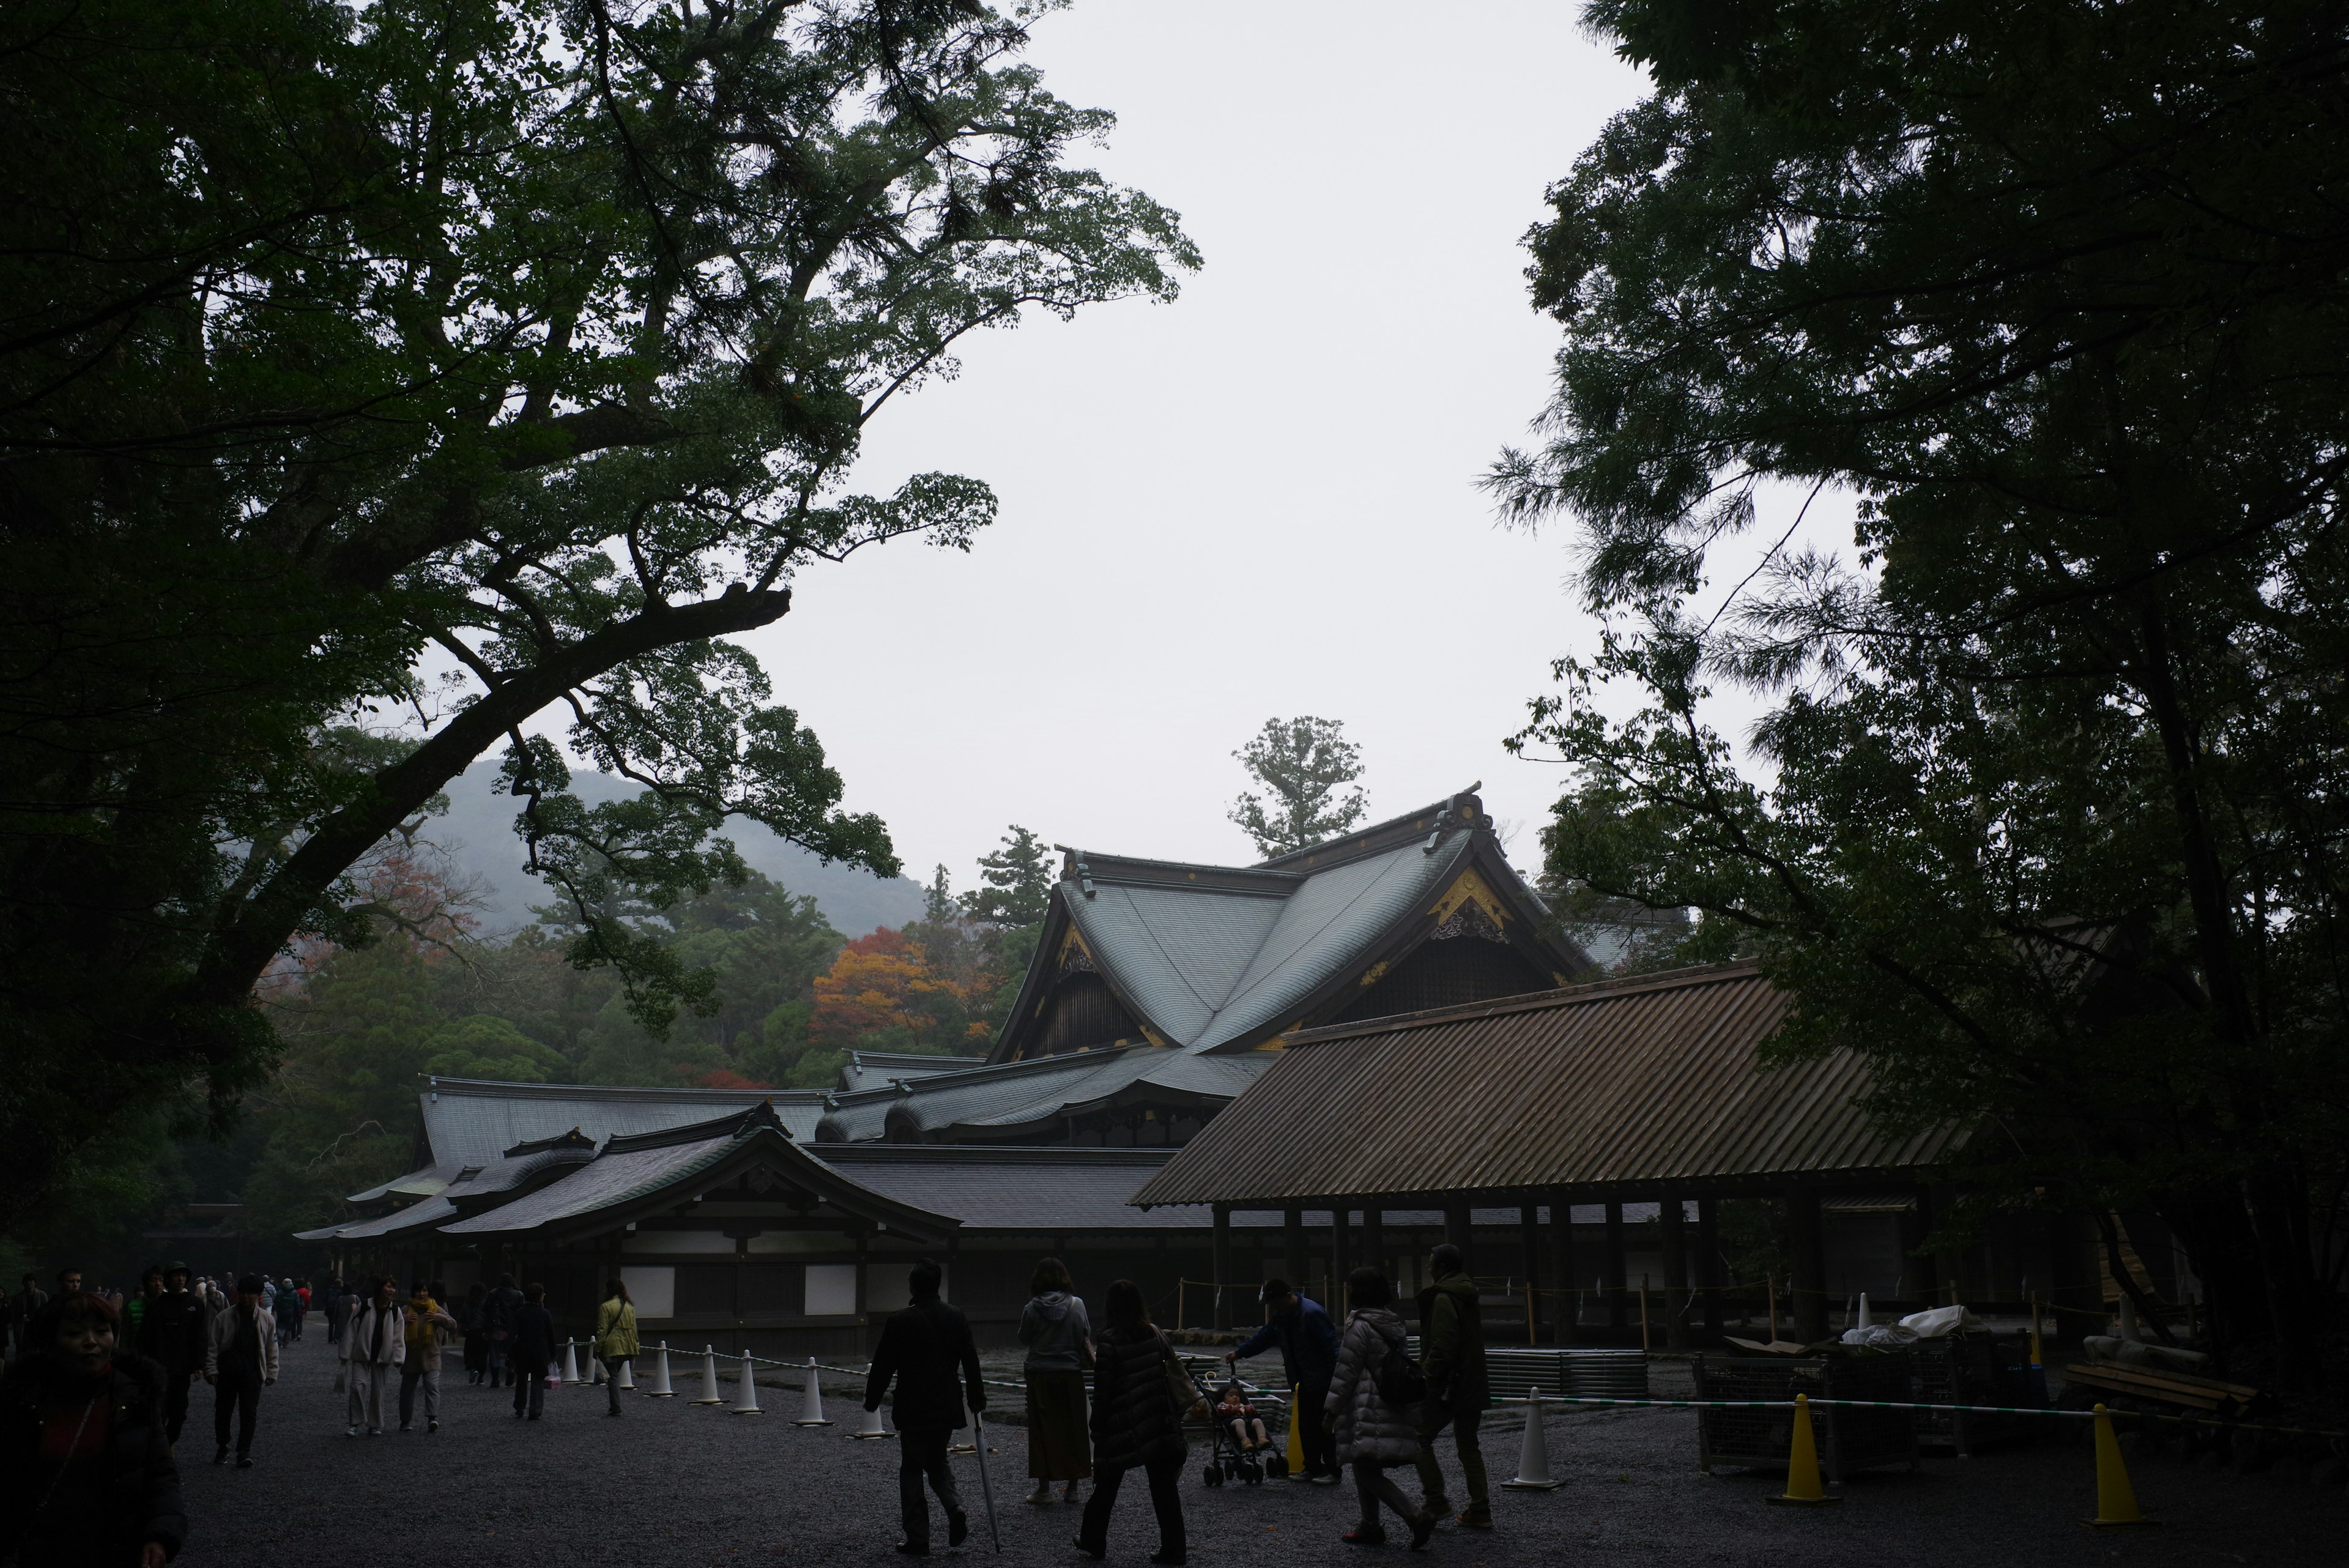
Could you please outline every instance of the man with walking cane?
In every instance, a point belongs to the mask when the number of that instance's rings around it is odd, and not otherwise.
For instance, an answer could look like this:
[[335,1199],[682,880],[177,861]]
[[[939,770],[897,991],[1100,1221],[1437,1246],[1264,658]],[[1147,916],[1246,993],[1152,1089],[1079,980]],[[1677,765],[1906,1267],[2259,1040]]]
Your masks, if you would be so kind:
[[[936,1492],[947,1518],[949,1547],[961,1544],[968,1536],[968,1520],[948,1464],[947,1449],[954,1432],[965,1426],[965,1397],[974,1421],[985,1410],[986,1399],[975,1343],[964,1314],[939,1299],[943,1271],[936,1262],[924,1258],[908,1272],[910,1305],[887,1318],[869,1371],[864,1409],[876,1411],[894,1377],[897,1385],[890,1410],[900,1438],[899,1488],[904,1536],[895,1549],[903,1555],[920,1556],[929,1553],[930,1522],[924,1481]],[[984,1488],[984,1442],[979,1443]]]

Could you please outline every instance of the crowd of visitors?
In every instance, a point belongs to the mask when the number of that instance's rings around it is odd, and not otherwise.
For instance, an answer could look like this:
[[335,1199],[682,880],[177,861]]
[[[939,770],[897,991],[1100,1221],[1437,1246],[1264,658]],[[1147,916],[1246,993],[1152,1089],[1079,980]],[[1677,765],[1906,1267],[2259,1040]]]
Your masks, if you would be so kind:
[[[469,1385],[512,1388],[516,1419],[541,1420],[560,1347],[544,1286],[505,1276],[453,1302],[440,1282],[377,1277],[361,1289],[248,1274],[230,1285],[175,1263],[147,1269],[133,1296],[87,1287],[78,1269],[60,1271],[53,1294],[29,1275],[0,1309],[0,1562],[164,1564],[186,1533],[175,1454],[197,1376],[213,1389],[214,1463],[251,1468],[261,1399],[311,1311],[324,1314],[349,1437],[382,1437],[393,1400],[400,1429],[440,1430],[442,1353],[460,1342]],[[1490,1493],[1477,1431],[1488,1391],[1478,1293],[1456,1247],[1434,1249],[1418,1305],[1422,1353],[1414,1362],[1387,1277],[1372,1267],[1348,1276],[1344,1323],[1281,1279],[1262,1286],[1265,1324],[1225,1356],[1226,1364],[1277,1349],[1295,1400],[1291,1414],[1305,1480],[1334,1485],[1350,1471],[1361,1510],[1347,1543],[1385,1542],[1384,1512],[1395,1514],[1419,1549],[1453,1510],[1435,1448],[1450,1428],[1466,1490],[1459,1525],[1491,1529]],[[1180,1491],[1187,1420],[1225,1422],[1243,1452],[1269,1446],[1272,1434],[1236,1378],[1211,1408],[1132,1281],[1108,1284],[1099,1330],[1061,1261],[1039,1262],[1021,1318],[1031,1505],[1082,1504],[1073,1545],[1088,1558],[1105,1558],[1109,1523],[1128,1471],[1142,1470],[1158,1529],[1153,1564],[1183,1564],[1188,1552]],[[947,1459],[955,1432],[982,1421],[988,1401],[968,1321],[941,1297],[941,1268],[926,1259],[908,1274],[909,1305],[886,1319],[868,1372],[865,1409],[889,1399],[899,1439],[900,1553],[927,1555],[935,1493],[953,1547],[968,1538],[971,1519]],[[593,1347],[616,1417],[623,1369],[641,1352],[636,1308],[623,1280],[610,1279],[595,1313]],[[1414,1504],[1392,1472],[1414,1467],[1423,1494]]]

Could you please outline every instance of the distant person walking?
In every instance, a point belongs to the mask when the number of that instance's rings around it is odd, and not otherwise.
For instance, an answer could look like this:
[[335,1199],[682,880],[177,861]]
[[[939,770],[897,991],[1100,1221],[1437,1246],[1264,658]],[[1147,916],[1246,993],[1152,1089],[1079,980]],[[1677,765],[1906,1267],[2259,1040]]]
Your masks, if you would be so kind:
[[1478,1291],[1458,1246],[1444,1242],[1430,1253],[1431,1283],[1417,1294],[1423,1348],[1421,1361],[1430,1395],[1422,1410],[1416,1464],[1424,1499],[1422,1511],[1437,1521],[1451,1511],[1433,1441],[1446,1425],[1452,1426],[1465,1485],[1466,1504],[1457,1521],[1466,1528],[1490,1530],[1493,1525],[1486,1468],[1478,1441],[1478,1428],[1489,1392]]
[[5,1317],[0,1322],[0,1347],[5,1348],[6,1360],[13,1361],[27,1352],[27,1335],[33,1320],[51,1298],[38,1287],[37,1276],[28,1273],[22,1277],[20,1291],[8,1297]]
[[236,1423],[236,1467],[249,1469],[261,1389],[275,1382],[280,1365],[274,1314],[261,1305],[261,1279],[249,1276],[238,1282],[238,1295],[229,1309],[210,1317],[202,1365],[204,1379],[215,1388],[215,1465],[229,1463],[233,1414]]
[[1418,1405],[1391,1394],[1392,1373],[1409,1366],[1404,1324],[1392,1307],[1392,1289],[1379,1269],[1365,1267],[1353,1270],[1348,1280],[1349,1311],[1327,1399],[1339,1459],[1351,1468],[1360,1503],[1361,1521],[1341,1538],[1351,1545],[1381,1544],[1387,1539],[1379,1511],[1381,1501],[1409,1525],[1413,1549],[1423,1547],[1433,1531],[1433,1518],[1413,1507],[1402,1489],[1387,1472],[1390,1468],[1414,1463],[1420,1453]]
[[438,1303],[427,1283],[414,1282],[404,1311],[403,1333],[405,1345],[398,1398],[399,1430],[412,1431],[419,1386],[422,1389],[428,1434],[439,1431],[440,1382],[445,1334],[456,1332],[457,1321]]
[[1022,1311],[1018,1334],[1027,1352],[1024,1366],[1030,1474],[1037,1484],[1026,1501],[1040,1507],[1053,1502],[1052,1482],[1064,1481],[1066,1502],[1080,1502],[1080,1483],[1092,1474],[1084,1372],[1094,1363],[1092,1330],[1084,1302],[1073,1293],[1073,1282],[1065,1265],[1055,1258],[1041,1259],[1031,1274],[1031,1297]]
[[1325,1308],[1292,1289],[1287,1282],[1275,1277],[1265,1282],[1259,1293],[1268,1314],[1265,1324],[1242,1345],[1224,1355],[1229,1365],[1277,1345],[1282,1356],[1284,1374],[1296,1395],[1291,1417],[1297,1421],[1305,1478],[1318,1484],[1336,1484],[1340,1478],[1335,1445],[1323,1413],[1338,1355],[1339,1334]]
[[1151,1320],[1141,1289],[1129,1280],[1112,1282],[1104,1297],[1105,1327],[1097,1343],[1092,1427],[1096,1480],[1074,1543],[1079,1551],[1097,1560],[1105,1555],[1108,1522],[1126,1471],[1138,1467],[1145,1471],[1160,1542],[1149,1560],[1154,1564],[1182,1564],[1186,1561],[1187,1542],[1178,1485],[1187,1450],[1181,1426],[1186,1408],[1175,1385],[1190,1386],[1177,1354]]
[[328,1343],[335,1345],[340,1343],[347,1316],[345,1309],[346,1288],[339,1276],[331,1277],[321,1292],[321,1303],[325,1316]]
[[179,1552],[186,1532],[185,1511],[161,1417],[162,1391],[159,1369],[150,1361],[118,1345],[119,1317],[109,1303],[93,1294],[72,1292],[46,1303],[24,1324],[24,1354],[0,1380],[0,1559],[32,1568],[67,1564],[104,1568],[160,1568]]
[[525,1301],[523,1294],[516,1286],[514,1275],[501,1275],[497,1287],[485,1296],[481,1318],[485,1340],[489,1385],[494,1386],[514,1380],[512,1363],[516,1315]]
[[615,1276],[605,1284],[605,1298],[598,1307],[594,1340],[594,1353],[604,1366],[608,1399],[607,1417],[623,1415],[619,1397],[621,1368],[632,1362],[640,1349],[636,1312],[624,1282]]
[[534,1421],[541,1419],[546,1389],[545,1379],[555,1355],[555,1324],[552,1314],[543,1303],[545,1286],[533,1282],[523,1292],[521,1304],[512,1309],[508,1350],[511,1375],[514,1379],[514,1409],[516,1417]]
[[363,1423],[369,1438],[384,1435],[384,1402],[391,1381],[406,1355],[405,1312],[398,1294],[397,1282],[388,1275],[376,1280],[372,1294],[360,1300],[349,1317],[340,1351],[347,1374],[347,1436],[357,1438]]
[[205,1370],[208,1334],[214,1314],[205,1301],[190,1288],[191,1271],[185,1262],[174,1262],[165,1268],[166,1290],[160,1301],[151,1305],[144,1324],[142,1353],[160,1363],[165,1377],[165,1417],[167,1439],[175,1449],[188,1418],[191,1382]]
[[899,1488],[903,1537],[895,1549],[903,1555],[928,1555],[931,1535],[925,1478],[947,1514],[949,1547],[961,1544],[968,1534],[968,1520],[947,1458],[952,1433],[966,1425],[965,1397],[972,1413],[984,1413],[987,1399],[975,1343],[964,1314],[939,1298],[944,1272],[936,1262],[924,1258],[908,1273],[909,1305],[886,1318],[870,1368],[864,1408],[876,1411],[894,1377],[896,1386],[890,1405],[900,1445]]
[[482,1314],[488,1290],[477,1280],[471,1287],[465,1299],[452,1306],[451,1311],[460,1324],[463,1345],[462,1357],[469,1385],[479,1385],[486,1379],[488,1366],[488,1342],[482,1327]]

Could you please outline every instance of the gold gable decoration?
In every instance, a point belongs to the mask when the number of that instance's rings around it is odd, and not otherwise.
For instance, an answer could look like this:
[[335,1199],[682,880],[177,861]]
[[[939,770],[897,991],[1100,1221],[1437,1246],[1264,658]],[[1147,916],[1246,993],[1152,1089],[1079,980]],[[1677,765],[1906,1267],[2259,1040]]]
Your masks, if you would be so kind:
[[1434,906],[1431,913],[1439,924],[1454,913],[1464,904],[1473,902],[1497,925],[1505,925],[1513,916],[1506,904],[1474,869],[1463,871]]

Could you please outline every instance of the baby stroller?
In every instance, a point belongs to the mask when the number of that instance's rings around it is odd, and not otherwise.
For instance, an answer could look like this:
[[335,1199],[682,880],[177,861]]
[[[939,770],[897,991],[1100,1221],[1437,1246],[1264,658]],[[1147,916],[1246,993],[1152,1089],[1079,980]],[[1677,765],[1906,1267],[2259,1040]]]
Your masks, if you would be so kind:
[[1232,1423],[1222,1416],[1216,1406],[1209,1407],[1214,1446],[1202,1472],[1205,1484],[1212,1489],[1234,1480],[1246,1485],[1257,1485],[1267,1479],[1281,1480],[1288,1474],[1287,1456],[1277,1440],[1268,1440],[1264,1446],[1250,1450],[1244,1448],[1233,1429]]

